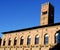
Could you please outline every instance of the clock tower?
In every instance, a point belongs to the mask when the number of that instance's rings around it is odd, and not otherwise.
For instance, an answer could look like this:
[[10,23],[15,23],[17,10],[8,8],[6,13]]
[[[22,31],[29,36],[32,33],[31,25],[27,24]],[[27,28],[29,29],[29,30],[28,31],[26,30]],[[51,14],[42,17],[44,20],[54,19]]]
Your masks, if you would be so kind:
[[52,6],[49,2],[47,3],[42,4],[41,10],[41,14],[40,23],[41,27],[43,25],[49,25],[54,24],[54,9],[53,4]]

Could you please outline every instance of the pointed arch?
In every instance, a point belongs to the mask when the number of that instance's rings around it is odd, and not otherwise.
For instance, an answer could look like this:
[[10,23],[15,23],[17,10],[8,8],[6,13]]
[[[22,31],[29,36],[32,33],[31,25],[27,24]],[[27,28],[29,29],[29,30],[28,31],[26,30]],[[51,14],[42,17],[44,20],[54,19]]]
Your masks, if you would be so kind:
[[14,45],[18,44],[17,43],[17,37],[15,37],[14,40]]
[[60,30],[58,30],[55,34],[55,43],[60,43]]
[[6,41],[6,37],[3,41],[3,46],[5,46]]
[[39,35],[36,35],[35,38],[35,44],[39,44]]
[[1,45],[2,39],[0,37],[0,47]]
[[11,44],[11,38],[9,38],[8,43],[9,47]]
[[31,37],[30,34],[27,38],[27,45],[29,45],[31,41]]
[[46,34],[44,36],[44,44],[48,44],[49,36],[50,35]]
[[20,45],[23,45],[24,37],[22,36],[20,40]]

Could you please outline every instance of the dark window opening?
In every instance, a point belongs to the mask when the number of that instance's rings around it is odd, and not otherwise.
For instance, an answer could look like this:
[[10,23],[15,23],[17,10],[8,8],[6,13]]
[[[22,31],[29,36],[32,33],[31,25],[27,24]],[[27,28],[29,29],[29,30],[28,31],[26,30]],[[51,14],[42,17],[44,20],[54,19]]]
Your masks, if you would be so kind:
[[29,45],[31,40],[29,37],[27,40],[27,45]]
[[56,33],[55,38],[55,43],[60,43],[60,33]]
[[5,46],[6,41],[3,41],[3,46]]
[[0,39],[0,45],[1,47],[1,43],[2,39]]
[[20,45],[23,45],[23,39],[20,40]]
[[43,12],[42,11],[42,15],[47,14],[47,11]]
[[17,41],[15,38],[14,43],[15,46],[17,42]]
[[9,40],[8,45],[11,45],[11,40]]
[[44,44],[48,44],[48,37],[45,37],[44,40]]
[[48,35],[45,35],[44,40],[44,44],[48,44]]
[[39,37],[40,36],[36,35],[35,40],[35,44],[39,44]]
[[39,42],[39,38],[35,38],[35,44],[38,44]]

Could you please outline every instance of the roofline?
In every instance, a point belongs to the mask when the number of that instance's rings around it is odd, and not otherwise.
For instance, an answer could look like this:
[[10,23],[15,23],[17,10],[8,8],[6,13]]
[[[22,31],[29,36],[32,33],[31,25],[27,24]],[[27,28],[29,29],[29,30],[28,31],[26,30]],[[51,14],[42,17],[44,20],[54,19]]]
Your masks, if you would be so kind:
[[22,29],[10,31],[4,32],[2,32],[2,34],[6,34],[16,32],[24,31],[29,30],[40,28],[42,28],[52,26],[60,25],[60,23],[54,23],[56,24],[47,25],[41,26],[37,26],[29,28]]

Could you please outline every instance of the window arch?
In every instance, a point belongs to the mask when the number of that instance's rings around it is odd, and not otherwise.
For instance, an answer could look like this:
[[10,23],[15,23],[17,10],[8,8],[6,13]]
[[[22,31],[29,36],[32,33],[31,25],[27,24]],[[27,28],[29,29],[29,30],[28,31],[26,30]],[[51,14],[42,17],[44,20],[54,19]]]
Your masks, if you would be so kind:
[[57,31],[55,35],[55,43],[60,43],[60,31]]
[[35,44],[39,44],[39,36],[37,34],[35,37]]
[[3,46],[5,46],[6,40],[5,38],[3,41]]
[[24,40],[22,35],[20,42],[20,45],[23,45],[23,42]]
[[17,43],[17,37],[15,37],[14,40],[14,45],[18,44]]
[[49,35],[47,34],[45,34],[44,39],[44,44],[48,44]]
[[0,37],[0,47],[1,45],[2,39]]
[[27,45],[29,45],[31,41],[31,36],[28,36],[27,41]]
[[11,38],[9,38],[8,44],[10,47],[11,43]]

